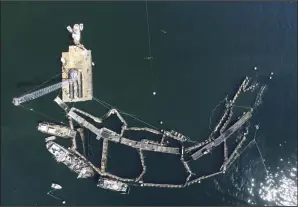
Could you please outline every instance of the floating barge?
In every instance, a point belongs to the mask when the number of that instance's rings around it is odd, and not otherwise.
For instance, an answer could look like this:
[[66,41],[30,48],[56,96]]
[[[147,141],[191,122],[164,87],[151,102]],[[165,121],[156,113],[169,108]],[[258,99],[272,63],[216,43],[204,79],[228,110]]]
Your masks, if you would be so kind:
[[92,100],[93,95],[92,78],[92,61],[91,50],[83,49],[77,46],[69,46],[69,52],[62,52],[62,79],[65,80],[70,79],[71,74],[75,71],[77,74],[78,79],[76,83],[71,83],[68,85],[62,87],[62,98],[63,102],[76,102],[83,101]]
[[87,50],[81,43],[80,45],[81,30],[83,30],[83,24],[76,24],[73,29],[66,27],[73,35],[75,45],[70,45],[68,52],[63,52],[61,57],[62,67],[62,80],[67,80],[72,78],[72,76],[75,76],[77,82],[72,82],[62,87],[62,98],[63,102],[75,102],[92,100],[93,94],[92,71],[92,66],[93,64],[92,59],[91,50]]

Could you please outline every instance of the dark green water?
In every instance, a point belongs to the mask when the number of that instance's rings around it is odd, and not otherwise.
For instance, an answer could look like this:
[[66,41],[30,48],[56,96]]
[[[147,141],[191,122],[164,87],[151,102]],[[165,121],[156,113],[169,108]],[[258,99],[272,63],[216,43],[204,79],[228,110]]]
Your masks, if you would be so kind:
[[[297,204],[297,113],[297,3],[250,3],[148,2],[152,54],[153,58],[151,67],[143,57],[149,56],[145,2],[108,3],[100,2],[85,3],[81,2],[21,2],[1,2],[1,204],[6,205],[61,205],[61,202],[46,195],[52,181],[61,184],[64,189],[56,194],[66,200],[68,205],[192,205],[273,204],[278,205]],[[66,51],[70,40],[66,29],[66,25],[84,22],[83,41],[84,45],[92,50],[93,59],[96,64],[94,68],[94,92],[95,96],[125,111],[136,114],[153,125],[160,127],[159,120],[164,121],[163,128],[175,129],[195,140],[202,141],[208,134],[209,117],[213,108],[228,94],[232,93],[245,75],[252,72],[256,65],[263,74],[275,73],[255,120],[261,123],[258,135],[258,142],[271,176],[266,176],[257,149],[253,147],[224,175],[220,175],[198,185],[183,189],[132,188],[130,195],[126,196],[96,188],[92,181],[80,180],[64,166],[55,162],[45,148],[44,141],[45,136],[35,130],[39,120],[53,121],[40,115],[12,105],[11,99],[60,72],[60,60],[61,52]],[[55,119],[64,120],[60,108],[53,103],[55,93],[25,104],[26,107],[42,112]],[[76,105],[99,117],[106,112],[105,108],[93,102]],[[124,170],[128,173],[138,170],[138,166],[129,171],[126,165],[121,163],[116,171]],[[162,170],[166,165],[153,163],[153,167]],[[176,168],[168,167],[169,172],[175,172]],[[260,191],[264,185],[271,186]],[[153,91],[157,92],[157,96],[152,96]],[[122,156],[120,148],[118,155]],[[166,34],[159,30],[166,30]],[[285,193],[288,197],[282,198]]]

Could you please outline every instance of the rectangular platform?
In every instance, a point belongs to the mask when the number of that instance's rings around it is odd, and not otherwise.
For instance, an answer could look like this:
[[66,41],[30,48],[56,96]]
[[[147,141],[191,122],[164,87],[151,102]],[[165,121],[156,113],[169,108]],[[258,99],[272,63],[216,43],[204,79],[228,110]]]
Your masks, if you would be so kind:
[[78,73],[79,79],[77,83],[68,84],[62,87],[62,102],[76,102],[92,100],[93,94],[92,70],[92,61],[91,50],[86,50],[85,48],[76,46],[69,46],[69,52],[62,52],[62,59],[64,60],[62,63],[62,80],[70,79],[70,73],[69,75],[70,70],[74,70]]

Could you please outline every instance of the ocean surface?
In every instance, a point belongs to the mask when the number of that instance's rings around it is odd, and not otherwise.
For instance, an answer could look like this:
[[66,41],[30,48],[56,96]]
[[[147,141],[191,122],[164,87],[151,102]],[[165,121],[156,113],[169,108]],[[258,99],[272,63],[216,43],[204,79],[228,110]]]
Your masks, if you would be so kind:
[[[146,2],[35,2],[1,2],[1,205],[62,205],[62,200],[66,200],[66,205],[271,205],[297,205],[297,2],[242,3],[238,2],[213,3],[195,2],[148,2],[146,11]],[[250,74],[253,78],[257,74],[269,85],[262,102],[253,118],[248,137],[252,140],[256,124],[260,124],[256,137],[258,145],[250,145],[225,174],[219,175],[187,188],[177,189],[142,188],[132,187],[129,195],[123,195],[97,188],[94,180],[77,180],[75,175],[64,166],[55,162],[45,147],[44,139],[46,135],[35,130],[39,121],[66,121],[62,111],[53,101],[58,91],[17,107],[11,103],[13,97],[20,95],[53,77],[61,71],[60,57],[62,52],[67,51],[71,38],[65,27],[76,23],[84,23],[82,40],[85,47],[92,50],[92,58],[96,65],[93,69],[94,96],[128,113],[134,114],[151,125],[169,130],[174,129],[196,141],[202,141],[209,136],[209,120],[212,110],[227,94],[231,97],[245,76]],[[162,154],[148,155],[148,168],[152,181],[177,183],[184,180],[186,175],[180,165],[176,167],[172,158],[165,158]],[[136,176],[140,169],[140,164],[135,152],[111,144],[111,161],[108,166],[113,172],[127,176]],[[107,113],[107,108],[95,101],[75,104],[79,108],[99,117]],[[204,174],[222,160],[222,155],[211,155],[201,165],[199,160],[193,164],[195,169]],[[63,189],[54,193],[60,200],[47,195],[52,182],[62,185]],[[130,126],[144,126],[129,116],[124,116]],[[222,111],[217,110],[212,120],[213,128]],[[101,151],[96,145],[96,139],[90,137],[93,151]],[[44,85],[55,83],[61,79],[56,77]],[[92,159],[101,159],[99,154]],[[145,60],[149,56],[153,56],[152,60]],[[258,147],[261,152],[264,162],[259,154]],[[270,72],[275,74],[269,79]]]

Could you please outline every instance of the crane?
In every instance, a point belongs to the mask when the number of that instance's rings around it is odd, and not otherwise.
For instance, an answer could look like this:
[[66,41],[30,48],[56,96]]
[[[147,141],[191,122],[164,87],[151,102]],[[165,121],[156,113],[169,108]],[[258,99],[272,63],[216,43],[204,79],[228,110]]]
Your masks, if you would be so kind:
[[13,98],[13,99],[12,103],[16,106],[20,105],[22,103],[38,98],[47,94],[54,91],[59,89],[65,85],[69,84],[71,82],[75,81],[73,77],[72,79],[68,79],[50,86],[46,87],[30,93],[26,94],[22,96]]

